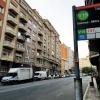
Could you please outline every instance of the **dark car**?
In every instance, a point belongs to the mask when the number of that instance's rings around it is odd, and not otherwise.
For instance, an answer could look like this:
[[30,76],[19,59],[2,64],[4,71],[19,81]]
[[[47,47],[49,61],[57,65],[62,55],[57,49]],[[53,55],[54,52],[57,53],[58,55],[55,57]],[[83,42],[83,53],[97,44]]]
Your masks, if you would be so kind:
[[3,76],[0,76],[0,83],[1,81],[1,80]]

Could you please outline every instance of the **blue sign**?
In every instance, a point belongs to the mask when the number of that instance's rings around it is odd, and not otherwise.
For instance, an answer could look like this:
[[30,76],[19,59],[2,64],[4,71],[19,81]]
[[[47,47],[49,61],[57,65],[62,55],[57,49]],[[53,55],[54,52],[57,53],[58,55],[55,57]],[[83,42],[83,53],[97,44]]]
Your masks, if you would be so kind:
[[87,40],[87,36],[84,34],[80,34],[82,35],[78,35],[78,40]]

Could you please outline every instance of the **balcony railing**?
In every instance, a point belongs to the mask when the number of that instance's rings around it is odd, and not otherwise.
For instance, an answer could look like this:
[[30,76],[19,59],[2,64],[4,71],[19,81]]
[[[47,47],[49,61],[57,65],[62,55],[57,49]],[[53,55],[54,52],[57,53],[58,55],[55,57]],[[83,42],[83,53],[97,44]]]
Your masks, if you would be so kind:
[[11,22],[16,25],[17,25],[18,22],[17,19],[9,15],[8,16],[7,20]]
[[41,42],[43,42],[42,38],[39,38],[38,36],[38,41]]
[[17,46],[17,48],[16,48],[18,51],[25,52],[25,48],[22,46]]
[[15,46],[16,45],[12,42],[8,41],[5,40],[3,44],[3,45],[7,47],[14,48]]
[[11,4],[10,5],[9,9],[15,13],[18,14],[19,10],[18,12],[18,8],[17,8]]
[[37,55],[37,58],[43,58],[42,53],[41,55]]
[[28,20],[27,17],[21,14],[20,15],[20,19],[22,19],[26,24]]
[[16,36],[16,34],[14,30],[14,29],[11,28],[7,26],[6,29],[6,31],[5,32],[10,34],[14,36]]
[[38,45],[37,44],[37,49],[42,50],[42,46]]
[[15,58],[15,62],[18,63],[22,63],[23,61],[22,57],[21,59],[19,59]]
[[2,55],[1,59],[4,60],[9,61],[13,61],[13,55]]
[[19,25],[19,28],[26,32],[27,30],[27,28],[25,24],[24,26],[21,22]]
[[22,36],[17,36],[18,39],[24,41],[25,41],[24,37]]

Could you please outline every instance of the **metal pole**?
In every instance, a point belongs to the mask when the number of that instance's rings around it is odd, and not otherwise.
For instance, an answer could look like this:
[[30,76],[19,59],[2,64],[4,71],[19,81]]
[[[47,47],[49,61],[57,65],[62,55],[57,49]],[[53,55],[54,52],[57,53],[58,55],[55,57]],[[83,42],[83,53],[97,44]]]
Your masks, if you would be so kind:
[[76,78],[74,79],[75,93],[75,97],[76,99],[74,100],[83,100],[83,96],[82,83],[82,79],[80,77],[79,62],[78,51],[78,47],[77,34],[77,28],[76,21],[75,16],[76,18],[76,14],[75,10],[76,12],[75,8],[76,10],[75,6],[72,7],[73,11],[73,29],[74,43],[74,62],[75,70]]

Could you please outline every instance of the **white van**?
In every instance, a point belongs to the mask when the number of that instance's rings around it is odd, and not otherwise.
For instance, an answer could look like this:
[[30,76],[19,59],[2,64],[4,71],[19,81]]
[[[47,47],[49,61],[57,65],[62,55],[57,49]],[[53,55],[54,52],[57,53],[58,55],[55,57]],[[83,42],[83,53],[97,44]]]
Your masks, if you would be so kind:
[[34,78],[35,80],[38,79],[46,79],[47,77],[47,71],[36,71],[34,74]]

